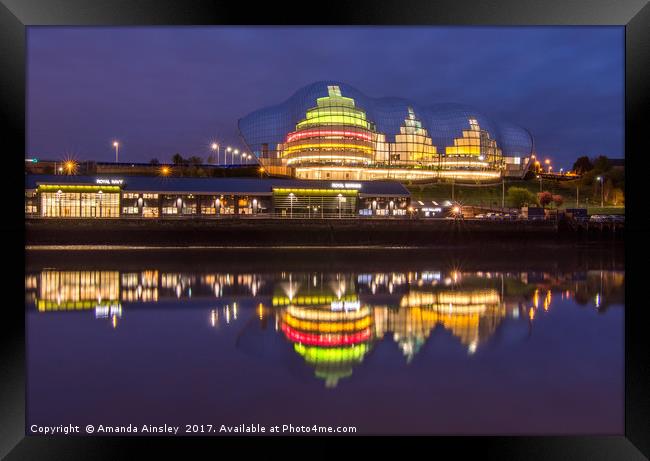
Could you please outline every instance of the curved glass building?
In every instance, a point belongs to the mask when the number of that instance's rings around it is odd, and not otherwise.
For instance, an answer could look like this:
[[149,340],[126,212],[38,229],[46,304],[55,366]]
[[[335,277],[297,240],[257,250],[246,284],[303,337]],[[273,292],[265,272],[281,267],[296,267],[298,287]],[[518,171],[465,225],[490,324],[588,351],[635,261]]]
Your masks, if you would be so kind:
[[305,179],[339,180],[390,179],[412,180],[438,178],[453,178],[477,180],[494,180],[504,174],[518,175],[523,173],[534,149],[533,137],[527,130],[514,124],[495,120],[469,106],[454,104],[421,105],[416,102],[398,98],[370,98],[351,86],[340,82],[321,81],[304,87],[283,103],[255,111],[239,120],[239,130],[248,147],[272,174],[283,174]]

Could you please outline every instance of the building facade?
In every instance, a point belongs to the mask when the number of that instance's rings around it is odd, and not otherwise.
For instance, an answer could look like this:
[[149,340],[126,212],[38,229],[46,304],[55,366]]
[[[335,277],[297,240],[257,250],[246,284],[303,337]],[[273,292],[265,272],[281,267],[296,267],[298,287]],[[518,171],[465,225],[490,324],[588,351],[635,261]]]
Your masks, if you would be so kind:
[[193,178],[126,176],[28,175],[26,179],[25,194],[25,213],[27,218],[75,218],[79,219],[110,218],[214,218],[230,216],[305,218],[338,218],[364,216],[406,216],[410,201],[410,193],[401,183],[393,181],[308,181],[288,179],[226,178]]
[[239,120],[239,130],[250,151],[254,153],[271,174],[283,174],[303,179],[338,180],[365,180],[382,179],[413,180],[437,178],[449,178],[473,180],[493,180],[505,175],[522,175],[534,150],[533,138],[527,130],[507,122],[498,122],[471,107],[455,104],[441,104],[430,106],[422,106],[414,102],[397,98],[370,98],[349,85],[338,82],[317,82],[301,89],[282,104],[258,110]]

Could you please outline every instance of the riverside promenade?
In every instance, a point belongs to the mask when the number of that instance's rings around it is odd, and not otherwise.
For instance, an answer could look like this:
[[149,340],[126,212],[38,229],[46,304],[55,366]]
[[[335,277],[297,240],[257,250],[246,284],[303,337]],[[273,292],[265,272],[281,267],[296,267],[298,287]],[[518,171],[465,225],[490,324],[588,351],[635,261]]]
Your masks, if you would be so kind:
[[466,219],[286,219],[279,218],[251,219],[231,218],[210,220],[188,219],[138,220],[130,219],[72,220],[37,219],[25,221],[25,244],[29,246],[48,245],[127,245],[150,246],[258,246],[262,247],[295,245],[316,246],[370,246],[374,245],[411,246],[435,246],[440,244],[532,242],[623,240],[623,227],[606,226],[576,227],[552,220],[540,221],[515,220],[511,221],[493,221]]

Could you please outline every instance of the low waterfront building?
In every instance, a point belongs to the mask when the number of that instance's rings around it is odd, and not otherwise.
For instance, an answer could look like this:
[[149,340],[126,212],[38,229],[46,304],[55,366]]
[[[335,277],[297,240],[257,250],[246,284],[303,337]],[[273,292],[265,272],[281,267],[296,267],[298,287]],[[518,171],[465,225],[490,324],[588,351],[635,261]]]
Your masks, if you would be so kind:
[[361,216],[406,216],[411,196],[402,184],[392,181],[308,181],[288,179],[226,178],[187,178],[102,175],[93,176],[61,175],[27,175],[26,179],[25,198],[25,217],[58,218],[205,218],[225,216],[251,215],[302,218],[337,218]]

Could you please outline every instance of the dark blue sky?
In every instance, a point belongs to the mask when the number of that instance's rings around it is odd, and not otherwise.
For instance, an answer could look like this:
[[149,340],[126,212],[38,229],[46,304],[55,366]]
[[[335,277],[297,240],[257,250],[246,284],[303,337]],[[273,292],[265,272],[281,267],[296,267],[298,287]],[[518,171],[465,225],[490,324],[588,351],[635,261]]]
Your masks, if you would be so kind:
[[169,160],[173,153],[207,156],[211,139],[243,148],[237,129],[237,119],[258,108],[281,102],[302,86],[317,80],[342,80],[372,97],[391,96],[410,98],[424,105],[441,102],[469,103],[488,114],[513,121],[528,128],[535,137],[538,154],[553,158],[556,167],[569,167],[578,155],[624,157],[624,31],[622,27],[530,27],[526,28],[470,27],[254,27],[124,27],[84,28],[29,27],[28,34],[27,156],[55,159],[71,156],[78,159],[113,160],[112,139],[121,140],[120,161]]

